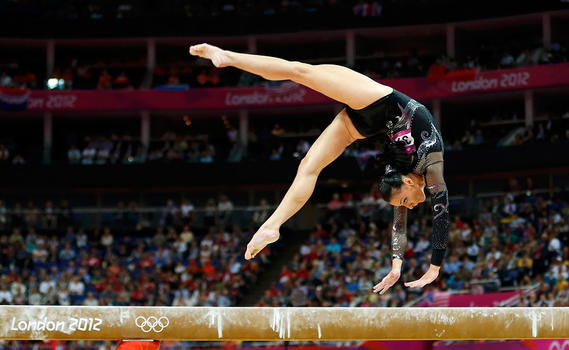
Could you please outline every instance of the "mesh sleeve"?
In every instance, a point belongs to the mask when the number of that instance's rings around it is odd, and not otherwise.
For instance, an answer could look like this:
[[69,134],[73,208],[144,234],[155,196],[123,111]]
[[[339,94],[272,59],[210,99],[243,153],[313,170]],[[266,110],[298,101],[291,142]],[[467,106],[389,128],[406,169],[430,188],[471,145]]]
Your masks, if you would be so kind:
[[392,231],[392,258],[403,259],[406,249],[407,243],[407,208],[402,206],[394,207],[394,215]]
[[432,222],[433,232],[431,240],[432,242],[432,248],[431,265],[441,266],[447,248],[450,222],[449,210],[448,193],[446,185],[443,176],[443,167],[442,162],[431,165],[427,170],[426,176],[427,188],[431,195],[431,201],[433,220]]

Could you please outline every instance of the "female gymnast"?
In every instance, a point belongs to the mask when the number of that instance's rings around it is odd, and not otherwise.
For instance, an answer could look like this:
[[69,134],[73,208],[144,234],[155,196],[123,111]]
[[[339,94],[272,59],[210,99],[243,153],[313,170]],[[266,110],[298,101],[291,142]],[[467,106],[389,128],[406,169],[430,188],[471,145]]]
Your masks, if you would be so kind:
[[385,172],[380,181],[379,187],[384,199],[395,207],[392,234],[393,263],[391,272],[372,289],[383,295],[399,278],[407,242],[406,233],[407,210],[426,200],[424,188],[430,192],[433,217],[433,227],[431,264],[427,272],[418,280],[405,283],[406,287],[423,287],[437,278],[447,245],[449,223],[448,196],[443,176],[443,142],[439,131],[430,113],[425,106],[388,86],[379,83],[346,67],[328,64],[314,65],[272,57],[232,52],[207,44],[190,46],[190,54],[211,60],[216,67],[232,66],[270,80],[290,80],[308,87],[346,105],[316,140],[300,163],[293,182],[276,210],[257,231],[247,246],[245,258],[250,260],[267,245],[277,240],[280,236],[279,229],[282,224],[303,207],[313,192],[319,173],[342,153],[353,141],[382,133],[387,135],[386,151],[380,156],[380,160],[385,166]]

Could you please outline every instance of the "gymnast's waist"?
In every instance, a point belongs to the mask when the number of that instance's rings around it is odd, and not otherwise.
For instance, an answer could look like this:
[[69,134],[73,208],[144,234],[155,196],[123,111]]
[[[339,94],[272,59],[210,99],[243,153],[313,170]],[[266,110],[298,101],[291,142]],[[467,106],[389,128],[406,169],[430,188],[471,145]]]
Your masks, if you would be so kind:
[[411,99],[411,98],[400,92],[394,89],[391,93],[382,97],[371,104],[361,109],[355,110],[346,105],[346,111],[354,126],[362,136],[368,137],[376,135],[388,129],[388,121],[393,121],[397,116],[401,115],[402,111]]

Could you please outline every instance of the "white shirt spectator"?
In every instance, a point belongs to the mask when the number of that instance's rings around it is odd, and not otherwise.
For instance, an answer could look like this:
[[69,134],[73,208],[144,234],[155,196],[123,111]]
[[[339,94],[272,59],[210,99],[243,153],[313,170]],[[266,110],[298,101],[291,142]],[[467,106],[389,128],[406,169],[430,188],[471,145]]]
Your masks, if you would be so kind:
[[0,290],[0,304],[3,303],[12,303],[13,299],[13,297],[11,291],[6,289],[7,290]]
[[26,285],[20,282],[15,281],[11,283],[10,290],[13,295],[22,295],[26,294],[27,289]]
[[506,203],[504,207],[504,212],[510,215],[515,214],[517,211],[517,206],[515,203],[511,202],[507,203]]
[[83,295],[85,290],[85,286],[83,282],[78,279],[75,278],[69,282],[68,289],[71,294],[76,295]]
[[43,245],[39,245],[37,248],[32,251],[32,257],[33,261],[38,262],[45,262],[47,259],[49,254],[47,250]]
[[83,305],[88,306],[97,306],[99,305],[99,301],[91,295],[87,295],[89,296],[83,301]]
[[492,258],[497,261],[500,259],[501,255],[502,255],[500,251],[496,250],[495,251],[491,251],[487,253],[486,258],[486,260],[488,260]]
[[462,230],[461,231],[461,236],[463,241],[468,241],[470,239],[470,235],[471,235],[472,230],[468,225]]
[[8,75],[4,73],[0,76],[0,86],[10,86],[12,83],[12,78]]
[[87,165],[93,164],[93,161],[96,155],[97,151],[90,143],[83,151],[82,154],[82,164],[86,164]]
[[75,256],[75,251],[69,248],[65,248],[59,252],[59,259],[64,260],[70,260],[74,258]]
[[29,297],[29,304],[34,305],[40,305],[41,303],[41,294],[36,291],[37,292],[32,292]]
[[110,157],[110,149],[106,148],[104,148],[97,151],[97,163],[99,164],[103,164],[107,162],[107,161]]
[[474,257],[478,256],[480,249],[478,245],[474,242],[469,246],[468,246],[467,250],[467,254],[472,257]]
[[105,232],[101,238],[101,243],[103,246],[108,247],[112,245],[114,240],[112,234],[109,233],[111,232]]
[[193,210],[195,209],[194,205],[190,202],[188,201],[184,201],[181,206],[181,210],[180,208],[183,217],[188,217]]
[[501,65],[504,66],[509,66],[513,64],[514,62],[514,57],[510,54],[508,53],[503,56],[500,62]]
[[305,155],[308,151],[310,148],[310,144],[308,141],[304,140],[300,140],[297,145],[296,149],[300,154],[301,155]]
[[232,274],[236,274],[240,272],[241,264],[240,262],[236,260],[233,264],[230,265],[229,269]]
[[300,254],[303,256],[309,254],[311,251],[311,249],[309,245],[305,244],[302,244],[300,250]]
[[44,295],[48,293],[50,289],[55,290],[56,286],[56,285],[55,281],[51,280],[45,280],[41,282],[40,283],[39,288],[39,292]]
[[184,227],[184,228],[180,235],[181,240],[187,243],[191,243],[194,239],[194,234],[190,231],[189,227]]
[[222,294],[220,294],[217,298],[216,302],[217,306],[224,307],[231,306],[231,302],[229,298],[226,296]]
[[[552,277],[553,277],[559,281],[568,279],[569,277],[569,272],[566,264],[560,263],[554,263],[550,270],[551,272]],[[557,257],[557,261],[561,262],[563,258]]]
[[76,242],[77,248],[79,248],[86,247],[88,243],[88,239],[87,235],[83,232],[81,232],[77,234],[76,238]]
[[548,250],[551,252],[556,252],[557,254],[561,254],[562,245],[560,240],[556,237],[553,237],[550,241],[548,245]]
[[74,147],[73,147],[69,149],[67,154],[68,158],[68,161],[72,164],[76,164],[80,162],[81,158],[81,152],[78,148]]
[[229,211],[233,209],[234,208],[233,203],[226,198],[222,199],[221,199],[218,204],[218,210],[221,211]]
[[70,305],[70,300],[68,291],[66,289],[62,289],[57,292],[58,304],[61,305]]
[[180,255],[181,255],[187,251],[187,242],[184,241],[180,239],[176,241],[173,244],[177,254]]
[[195,306],[198,304],[199,298],[199,290],[194,290],[191,296],[189,291],[185,289],[182,290],[179,290],[175,292],[175,294],[173,302],[173,306]]

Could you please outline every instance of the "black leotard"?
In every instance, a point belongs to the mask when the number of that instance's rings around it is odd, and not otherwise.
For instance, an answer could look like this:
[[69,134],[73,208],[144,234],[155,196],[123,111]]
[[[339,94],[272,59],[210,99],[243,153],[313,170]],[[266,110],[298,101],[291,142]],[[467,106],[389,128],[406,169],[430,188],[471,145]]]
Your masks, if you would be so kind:
[[424,175],[427,167],[432,164],[427,158],[428,154],[434,152],[443,152],[443,141],[437,124],[427,108],[415,100],[396,90],[362,109],[356,110],[346,106],[347,113],[355,127],[362,136],[369,137],[385,132],[394,141],[404,141],[408,154],[413,154],[413,172],[420,175]]
[[[397,90],[393,90],[391,94],[386,95],[363,109],[355,110],[346,105],[347,113],[355,127],[363,136],[368,137],[385,132],[392,141],[403,141],[408,154],[413,154],[412,172],[426,177],[427,188],[431,195],[431,203],[433,214],[433,228],[432,245],[433,251],[431,263],[440,267],[447,247],[449,223],[448,202],[448,194],[441,173],[427,171],[428,167],[442,161],[440,156],[431,158],[429,154],[444,153],[443,141],[438,127],[433,117],[426,107]],[[406,242],[406,227],[407,207],[397,207],[394,213],[394,223],[392,233],[392,247],[394,257],[403,258]]]

